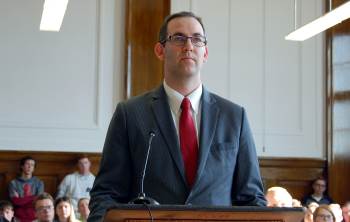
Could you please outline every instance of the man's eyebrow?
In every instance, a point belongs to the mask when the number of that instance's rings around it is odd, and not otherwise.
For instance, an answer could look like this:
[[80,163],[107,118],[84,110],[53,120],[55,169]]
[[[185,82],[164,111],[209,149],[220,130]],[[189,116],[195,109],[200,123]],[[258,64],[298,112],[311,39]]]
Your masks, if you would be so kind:
[[185,36],[185,34],[180,32],[176,32],[171,35],[178,35]]
[[203,34],[199,33],[196,33],[192,34],[192,36],[205,36]]
[[[186,36],[184,33],[178,32],[176,32],[171,35],[175,35]],[[205,36],[203,34],[196,32],[198,33],[194,33],[190,36]]]

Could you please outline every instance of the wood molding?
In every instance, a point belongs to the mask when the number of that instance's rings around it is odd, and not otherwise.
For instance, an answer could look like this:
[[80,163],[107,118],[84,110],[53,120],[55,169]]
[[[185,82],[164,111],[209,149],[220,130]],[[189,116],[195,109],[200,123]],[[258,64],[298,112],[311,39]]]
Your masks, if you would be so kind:
[[[350,151],[349,147],[350,141],[350,134],[349,115],[346,115],[350,107],[350,100],[349,93],[337,88],[337,83],[341,82],[345,85],[344,76],[349,76],[350,68],[350,50],[343,50],[350,45],[350,20],[348,19],[328,30],[326,34],[326,49],[327,53],[326,62],[327,67],[326,80],[326,87],[327,91],[326,102],[327,120],[326,124],[327,132],[327,144],[329,193],[332,198],[337,202],[342,204],[350,200],[350,193],[348,192],[350,185],[350,179],[346,176],[350,168]],[[346,2],[346,0],[327,0],[328,11],[332,5],[332,9]],[[347,88],[350,88],[348,84]]]
[[337,92],[334,92],[334,97],[332,98],[336,101],[349,101],[350,99],[350,91],[341,91]]
[[158,33],[163,20],[170,12],[170,0],[126,0],[125,39],[125,71],[126,69],[125,79],[126,99],[154,88],[160,84],[163,78],[163,65],[156,57],[154,53],[154,46],[158,40]]
[[[107,213],[104,219],[104,222],[143,222],[150,221],[151,216],[151,221],[166,222],[166,221],[177,222],[240,222],[246,221],[253,222],[295,222],[302,221],[304,214],[304,210],[301,208],[289,208],[255,207],[217,207],[195,206],[172,206],[174,207],[166,206],[151,206],[147,209],[142,206],[118,205],[118,208],[110,209]],[[152,215],[149,214],[152,210]]]

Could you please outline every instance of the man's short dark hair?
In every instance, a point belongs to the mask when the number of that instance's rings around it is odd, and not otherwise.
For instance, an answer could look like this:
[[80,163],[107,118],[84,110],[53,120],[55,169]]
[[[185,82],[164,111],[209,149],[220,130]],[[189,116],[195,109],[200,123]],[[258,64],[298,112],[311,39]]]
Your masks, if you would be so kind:
[[35,208],[36,204],[38,201],[48,199],[52,201],[52,204],[54,204],[54,200],[53,197],[48,193],[44,192],[40,194],[35,198],[35,199],[33,203],[33,204]]
[[0,212],[3,212],[6,208],[10,208],[12,209],[14,208],[12,203],[10,201],[4,200],[0,200]]
[[175,13],[170,15],[165,18],[159,32],[159,42],[163,44],[167,37],[168,32],[167,34],[168,23],[172,20],[176,18],[185,17],[191,17],[197,20],[200,24],[203,30],[203,34],[205,35],[205,29],[201,18],[195,15],[194,13],[186,11],[182,11],[182,12]]
[[327,184],[327,181],[325,177],[323,176],[319,176],[314,180],[313,180],[312,184],[315,184],[318,180],[322,180],[323,181]]
[[81,159],[85,159],[85,158],[89,159],[89,156],[87,154],[83,153],[84,154],[79,154],[76,159],[77,164]]
[[23,157],[20,161],[20,167],[24,166],[24,164],[25,164],[27,160],[33,160],[34,162],[34,167],[36,164],[36,162],[34,158],[30,156],[27,156]]

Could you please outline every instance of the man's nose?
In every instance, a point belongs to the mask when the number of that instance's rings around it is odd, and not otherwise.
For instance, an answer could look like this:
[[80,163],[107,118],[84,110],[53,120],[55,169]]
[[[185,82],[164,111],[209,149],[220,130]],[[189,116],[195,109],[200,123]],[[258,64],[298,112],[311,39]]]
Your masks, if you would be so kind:
[[186,51],[192,51],[194,46],[193,45],[192,40],[191,42],[191,38],[187,38],[187,39],[184,45],[184,49],[186,49]]

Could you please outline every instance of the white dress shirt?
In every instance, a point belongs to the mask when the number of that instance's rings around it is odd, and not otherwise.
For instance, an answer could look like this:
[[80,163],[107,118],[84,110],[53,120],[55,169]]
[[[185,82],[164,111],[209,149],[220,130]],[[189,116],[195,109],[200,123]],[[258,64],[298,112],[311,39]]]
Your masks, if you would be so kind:
[[[184,96],[178,92],[167,85],[165,81],[163,81],[163,84],[168,100],[171,111],[174,124],[176,128],[178,140],[179,142],[179,121],[181,113],[181,105],[182,101],[184,98]],[[202,85],[201,83],[200,86],[187,96],[191,103],[192,118],[193,118],[195,124],[198,144],[199,145],[199,134],[201,115],[201,111],[200,113],[201,107]]]

